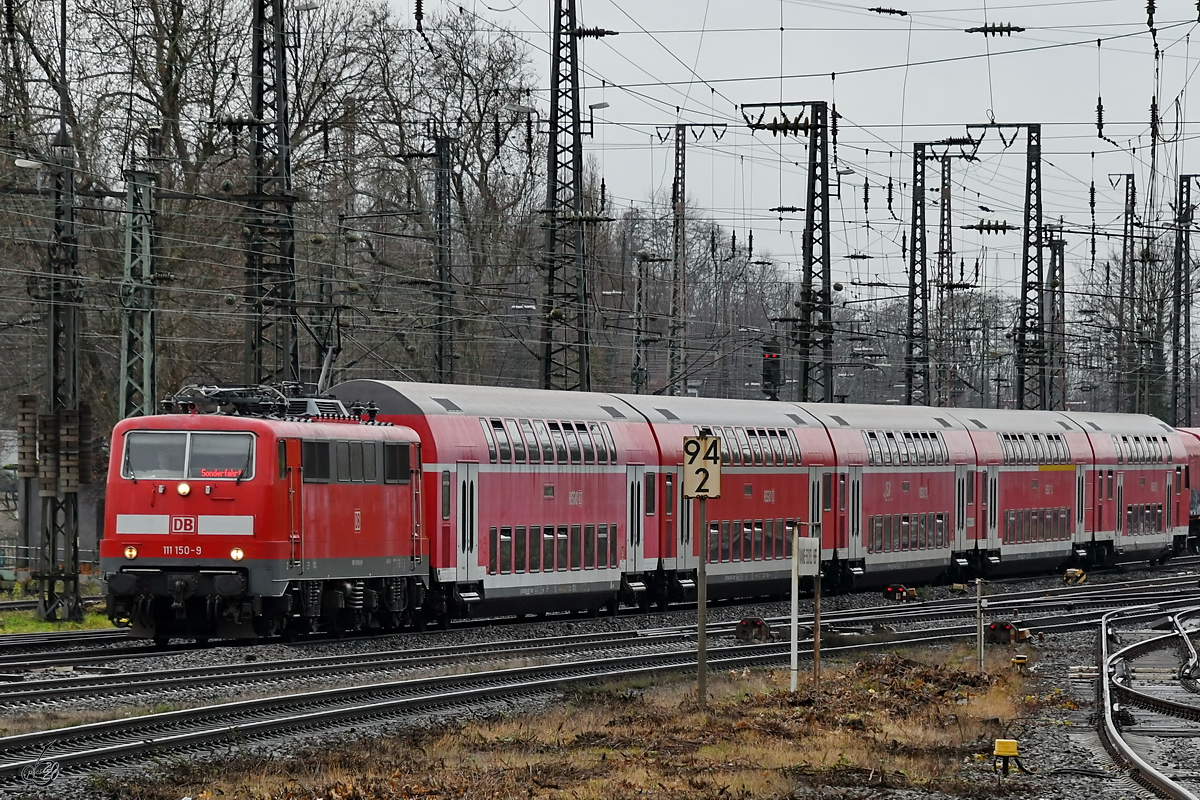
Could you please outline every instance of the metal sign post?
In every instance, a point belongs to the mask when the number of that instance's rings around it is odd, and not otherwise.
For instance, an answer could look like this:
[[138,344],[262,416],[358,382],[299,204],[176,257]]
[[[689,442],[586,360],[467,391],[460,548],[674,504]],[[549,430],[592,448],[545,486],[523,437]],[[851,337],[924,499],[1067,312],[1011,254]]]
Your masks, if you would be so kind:
[[814,609],[814,675],[819,668],[819,605],[819,591],[820,543],[819,538],[799,537],[799,524],[793,529],[792,552],[792,582],[790,662],[791,671],[790,691],[796,692],[798,684],[798,641],[799,637],[798,610],[799,579],[801,575],[814,577],[815,600]]
[[709,435],[684,437],[683,498],[688,499],[699,499],[699,508],[697,530],[693,538],[698,544],[697,600],[698,604],[698,703],[701,709],[706,707],[707,688],[706,683],[707,674],[706,652],[707,592],[706,563],[708,556],[708,542],[706,504],[707,498],[720,498],[721,461],[721,438]]
[[983,672],[985,667],[984,658],[984,628],[983,611],[987,606],[987,600],[983,598],[983,582],[981,578],[976,578],[977,598],[977,666],[979,671]]

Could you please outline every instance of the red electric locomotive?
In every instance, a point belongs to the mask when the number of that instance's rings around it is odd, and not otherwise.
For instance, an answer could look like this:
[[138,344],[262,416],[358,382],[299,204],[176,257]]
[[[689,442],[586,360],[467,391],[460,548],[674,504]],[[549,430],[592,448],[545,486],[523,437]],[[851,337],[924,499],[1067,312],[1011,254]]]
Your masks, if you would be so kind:
[[[318,629],[345,630],[373,626],[394,628],[406,622],[422,603],[428,566],[419,515],[420,444],[413,430],[351,416],[337,401],[270,398],[264,403],[258,390],[197,389],[183,392],[178,401],[183,412],[124,420],[114,430],[105,512],[105,536],[100,544],[101,567],[107,578],[109,617],[138,637],[251,637]],[[220,407],[236,413],[195,413],[200,409]]]

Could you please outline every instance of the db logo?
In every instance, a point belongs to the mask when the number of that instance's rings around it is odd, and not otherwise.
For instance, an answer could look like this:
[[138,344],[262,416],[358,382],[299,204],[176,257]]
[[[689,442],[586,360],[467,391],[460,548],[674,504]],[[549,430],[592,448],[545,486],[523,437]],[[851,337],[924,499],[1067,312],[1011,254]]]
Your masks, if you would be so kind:
[[361,531],[362,527],[362,519],[361,510],[356,509],[354,512],[354,531]]
[[172,516],[170,519],[170,529],[172,534],[195,534],[197,531],[197,517],[193,516]]

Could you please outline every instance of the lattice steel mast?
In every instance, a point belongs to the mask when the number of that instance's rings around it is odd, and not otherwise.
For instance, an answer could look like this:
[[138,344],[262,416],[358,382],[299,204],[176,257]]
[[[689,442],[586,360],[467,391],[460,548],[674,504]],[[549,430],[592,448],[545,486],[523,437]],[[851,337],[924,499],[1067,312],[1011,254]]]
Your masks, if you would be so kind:
[[[78,488],[80,480],[80,410],[78,376],[78,306],[80,295],[75,217],[74,150],[66,121],[68,102],[66,59],[66,0],[60,0],[59,128],[52,148],[54,172],[53,201],[53,231],[49,250],[46,286],[47,356],[46,372],[49,413],[39,418],[39,495],[41,499],[41,537],[36,577],[39,587],[38,618],[57,621],[61,610],[66,620],[83,620],[79,587]],[[84,479],[91,464],[85,464]]]
[[121,418],[154,414],[156,399],[156,348],[153,246],[153,173],[134,169],[126,172],[126,210],[124,275],[120,288],[122,312],[119,414]]
[[908,304],[909,319],[907,323],[905,357],[905,401],[907,405],[917,404],[928,405],[930,401],[929,318],[929,290],[927,278],[926,245],[926,143],[914,143],[913,150],[912,210],[909,245],[909,281]]
[[248,203],[250,210],[246,239],[248,320],[246,326],[244,379],[248,384],[293,383],[300,380],[293,199],[292,189],[285,17],[285,0],[253,0],[252,83],[252,185]]
[[672,234],[672,278],[670,298],[668,341],[669,366],[668,375],[668,395],[687,396],[686,363],[684,341],[686,334],[686,141],[688,125],[677,123],[674,127],[674,176],[672,186],[673,229]]
[[1191,361],[1192,355],[1190,321],[1192,305],[1192,292],[1190,246],[1190,232],[1194,211],[1191,201],[1192,182],[1200,176],[1192,174],[1179,175],[1178,193],[1176,203],[1176,230],[1171,321],[1172,361],[1171,367],[1172,413],[1171,425],[1178,427],[1190,427],[1192,423],[1192,372]]
[[1118,294],[1117,325],[1117,393],[1115,410],[1119,412],[1131,410],[1136,401],[1136,380],[1132,380],[1133,360],[1131,356],[1133,323],[1135,317],[1134,302],[1135,271],[1133,266],[1136,244],[1136,187],[1133,174],[1124,174],[1125,206]]

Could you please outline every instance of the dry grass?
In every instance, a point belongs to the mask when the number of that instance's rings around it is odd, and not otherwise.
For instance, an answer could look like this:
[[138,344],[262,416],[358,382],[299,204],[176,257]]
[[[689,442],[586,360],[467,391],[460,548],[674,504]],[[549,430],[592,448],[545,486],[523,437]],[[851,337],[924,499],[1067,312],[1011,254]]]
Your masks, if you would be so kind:
[[[572,800],[778,798],[809,794],[817,786],[841,785],[876,789],[921,788],[965,796],[991,795],[996,791],[989,774],[974,755],[990,751],[991,740],[1028,710],[1061,701],[1061,697],[1030,694],[1023,675],[1001,669],[983,675],[949,666],[945,654],[889,656],[827,667],[820,689],[787,693],[787,672],[742,671],[712,675],[708,710],[697,707],[693,681],[681,677],[570,690],[564,702],[541,714],[507,715],[424,731],[399,732],[395,737],[344,742],[282,761],[250,756],[205,764],[178,764],[153,781],[99,781],[101,793],[133,800],[177,800],[180,796],[296,800],[323,798],[568,798]],[[948,660],[955,664],[963,655],[954,651]]]

